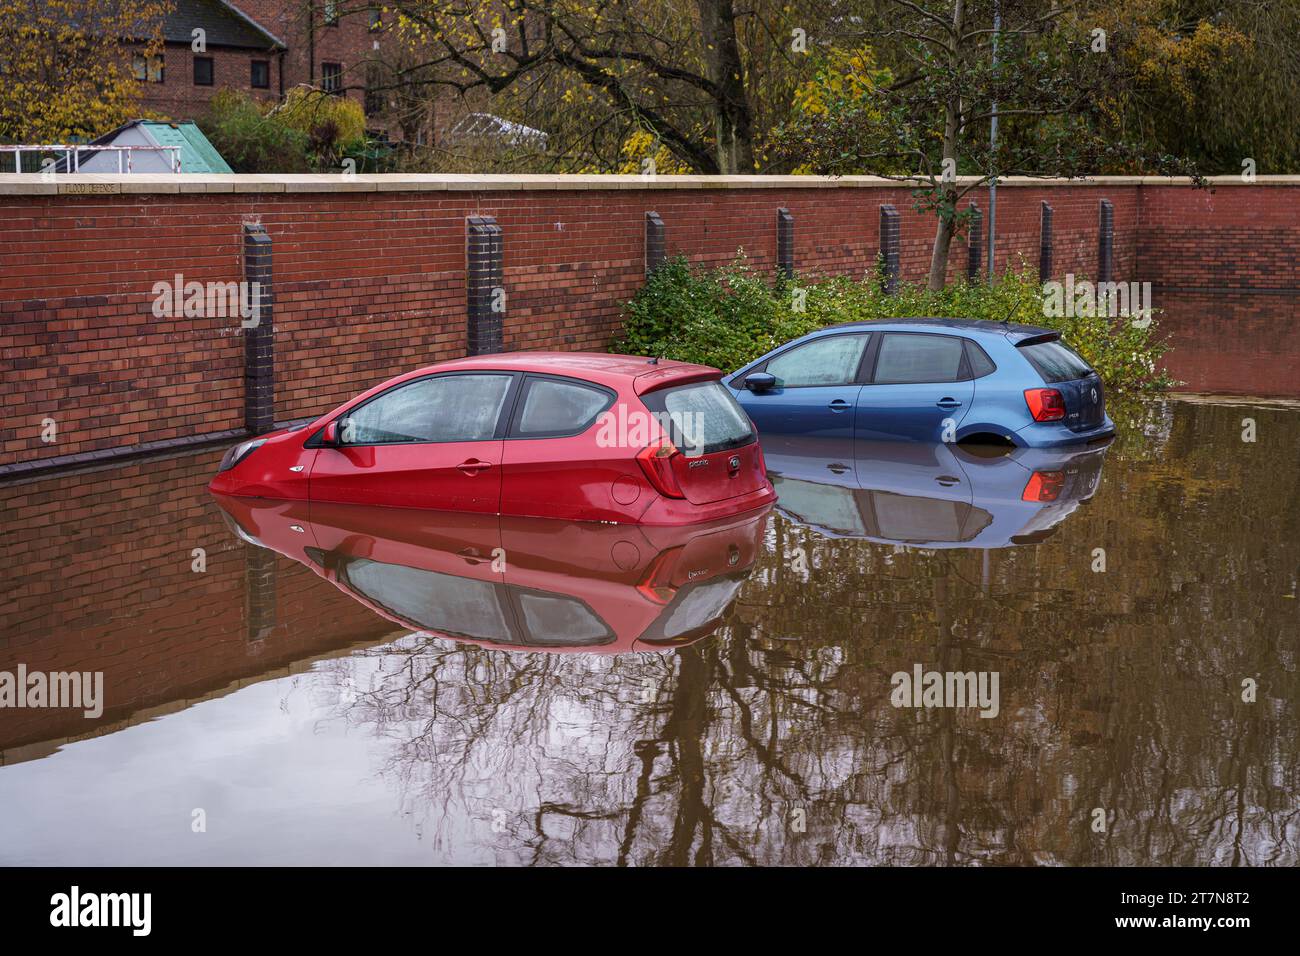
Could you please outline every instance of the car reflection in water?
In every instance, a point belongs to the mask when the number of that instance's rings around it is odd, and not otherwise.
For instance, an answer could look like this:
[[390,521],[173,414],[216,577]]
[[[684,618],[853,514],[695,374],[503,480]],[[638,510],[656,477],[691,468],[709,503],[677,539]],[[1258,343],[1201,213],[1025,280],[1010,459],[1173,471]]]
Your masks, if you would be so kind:
[[511,650],[610,654],[662,650],[685,646],[713,633],[722,622],[759,553],[769,510],[706,524],[669,527],[601,524],[548,519],[215,496],[240,538],[303,563],[373,611],[403,627],[458,641]]
[[778,494],[777,509],[795,521],[830,536],[862,538],[882,543],[934,549],[951,548],[988,549],[1038,543],[1049,537],[1067,516],[1093,496],[1100,483],[1102,464],[1109,443],[1058,449],[1002,448],[914,442],[876,442],[798,437],[764,436],[763,446],[768,469]]

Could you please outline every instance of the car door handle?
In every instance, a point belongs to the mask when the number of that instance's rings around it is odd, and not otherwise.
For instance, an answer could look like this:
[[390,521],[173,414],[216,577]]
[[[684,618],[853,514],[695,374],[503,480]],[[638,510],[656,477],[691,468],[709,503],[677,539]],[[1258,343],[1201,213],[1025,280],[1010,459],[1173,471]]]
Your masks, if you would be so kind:
[[828,406],[832,411],[839,412],[845,411],[852,407],[846,400],[840,399],[835,399]]
[[945,397],[936,403],[937,407],[948,409],[956,408],[961,406],[962,402],[956,400],[950,397]]
[[473,475],[492,467],[491,463],[482,461],[475,459],[470,459],[456,467],[466,474]]
[[463,558],[467,564],[474,565],[485,563],[488,559],[479,555],[477,549],[471,548],[465,548],[456,553]]
[[943,475],[935,478],[934,480],[942,486],[945,487],[951,487],[960,483],[960,479],[949,475]]

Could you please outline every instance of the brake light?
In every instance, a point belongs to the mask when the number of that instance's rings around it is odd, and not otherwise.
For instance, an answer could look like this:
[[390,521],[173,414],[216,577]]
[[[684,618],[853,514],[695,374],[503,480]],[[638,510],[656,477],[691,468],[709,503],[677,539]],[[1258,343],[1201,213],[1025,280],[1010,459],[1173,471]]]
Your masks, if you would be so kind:
[[1065,418],[1066,411],[1063,397],[1059,390],[1048,388],[1025,389],[1024,395],[1029,411],[1036,422],[1047,422],[1061,420]]
[[1060,471],[1052,471],[1048,472],[1036,471],[1031,476],[1022,494],[1022,500],[1032,502],[1054,502],[1059,496],[1064,486],[1065,474]]
[[681,454],[678,448],[667,438],[653,442],[637,454],[636,458],[652,487],[662,495],[673,498],[685,498],[673,469],[672,462],[675,457]]

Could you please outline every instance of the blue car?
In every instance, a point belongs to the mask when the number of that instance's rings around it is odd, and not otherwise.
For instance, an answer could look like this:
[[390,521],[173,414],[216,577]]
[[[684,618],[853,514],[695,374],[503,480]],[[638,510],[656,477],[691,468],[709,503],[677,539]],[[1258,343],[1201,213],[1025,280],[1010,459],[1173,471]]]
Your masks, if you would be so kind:
[[1048,448],[1105,440],[1114,434],[1114,425],[1105,412],[1105,394],[1100,376],[1052,330],[1018,324],[956,319],[915,319],[854,322],[819,330],[777,348],[723,380],[763,435],[803,435],[840,439],[954,442]]

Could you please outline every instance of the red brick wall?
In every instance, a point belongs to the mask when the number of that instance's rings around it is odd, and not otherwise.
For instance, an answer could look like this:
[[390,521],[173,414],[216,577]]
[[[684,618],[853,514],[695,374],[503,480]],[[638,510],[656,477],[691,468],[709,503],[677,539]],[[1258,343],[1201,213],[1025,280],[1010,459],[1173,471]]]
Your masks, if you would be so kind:
[[[666,225],[668,251],[702,262],[727,263],[741,248],[756,267],[771,271],[775,260],[777,207],[789,207],[795,218],[795,265],[807,273],[861,273],[878,252],[879,206],[891,202],[901,212],[903,276],[921,278],[927,271],[934,219],[913,210],[909,190],[890,186],[660,188],[634,180],[609,189],[503,188],[349,192],[333,189],[342,180],[326,177],[330,185],[314,192],[63,195],[0,195],[0,385],[0,465],[234,428],[242,425],[242,340],[237,318],[155,319],[152,286],[181,272],[186,281],[239,281],[242,222],[260,220],[274,242],[276,417],[283,420],[320,414],[359,390],[402,370],[465,354],[465,219],[470,214],[493,215],[504,230],[507,349],[604,349],[620,325],[620,307],[643,282],[644,212],[657,210]],[[1022,258],[1037,269],[1040,201],[1054,206],[1055,274],[1096,275],[1098,200],[1108,197],[1115,209],[1115,279],[1199,287],[1296,286],[1295,256],[1300,247],[1299,186],[1220,187],[1216,193],[1124,183],[1005,186],[999,191],[997,266]],[[949,275],[964,273],[967,246],[955,242]],[[57,442],[40,440],[45,417],[58,423]]]
[[[200,696],[280,666],[394,632],[394,627],[297,562],[241,542],[229,529],[205,489],[221,451],[157,459],[79,474],[0,485],[0,513],[4,514],[5,575],[0,580],[0,671],[14,672],[21,662],[31,671],[103,671],[105,712],[97,722],[77,711],[52,709],[0,709],[0,752],[27,743],[83,734],[141,710]],[[272,566],[271,582],[262,592],[274,626],[252,641],[248,633],[250,566]],[[191,568],[193,548],[206,550],[207,569],[199,574]]]
[[1221,289],[1296,292],[1300,287],[1300,186],[1228,186],[1207,190],[1191,190],[1175,186],[1143,186],[1140,221],[1142,278],[1159,286],[1190,290]]

